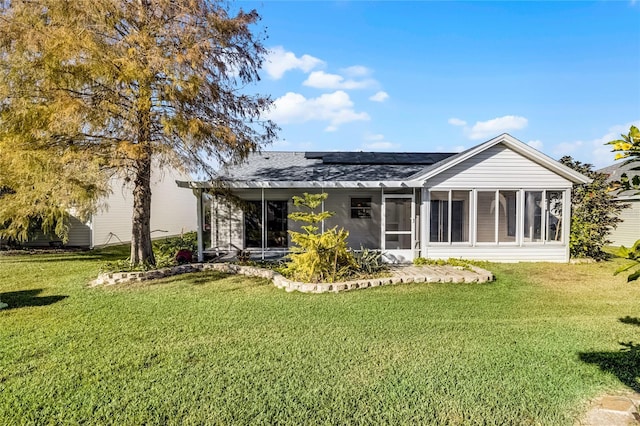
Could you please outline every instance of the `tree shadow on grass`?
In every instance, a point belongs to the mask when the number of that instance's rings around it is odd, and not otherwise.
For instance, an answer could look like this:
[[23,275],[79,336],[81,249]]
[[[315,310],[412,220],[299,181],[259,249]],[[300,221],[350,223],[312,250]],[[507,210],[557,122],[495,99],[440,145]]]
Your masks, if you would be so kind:
[[[622,383],[636,392],[640,392],[640,343],[626,342],[619,342],[622,347],[619,351],[609,352],[591,352],[579,354],[580,359],[584,362],[598,365],[602,371],[614,374]],[[620,322],[631,325],[640,326],[640,318],[627,316],[619,319]]]
[[44,290],[40,289],[33,289],[31,290],[26,290],[0,293],[0,301],[9,305],[3,310],[19,309],[17,308],[28,307],[45,306],[53,304],[69,297],[65,295],[60,295],[37,297]]

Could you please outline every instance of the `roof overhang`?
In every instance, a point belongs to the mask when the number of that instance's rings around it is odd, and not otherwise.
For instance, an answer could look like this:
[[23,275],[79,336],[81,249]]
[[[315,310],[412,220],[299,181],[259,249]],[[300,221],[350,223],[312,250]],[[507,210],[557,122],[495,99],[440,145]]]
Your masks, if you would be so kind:
[[503,144],[514,151],[576,184],[590,183],[592,180],[586,176],[564,165],[522,142],[507,133],[501,135],[449,159],[443,160],[440,165],[437,165],[426,172],[413,175],[410,179],[425,181],[463,162],[488,149],[498,144]]
[[423,181],[410,180],[412,181],[267,181],[263,182],[247,181],[222,181],[218,183],[191,181],[176,181],[177,185],[182,188],[197,189],[227,188],[234,189],[249,189],[254,188],[258,189],[262,188],[281,189],[293,188],[297,189],[306,188],[342,188],[347,189],[370,188],[418,188],[423,186]]

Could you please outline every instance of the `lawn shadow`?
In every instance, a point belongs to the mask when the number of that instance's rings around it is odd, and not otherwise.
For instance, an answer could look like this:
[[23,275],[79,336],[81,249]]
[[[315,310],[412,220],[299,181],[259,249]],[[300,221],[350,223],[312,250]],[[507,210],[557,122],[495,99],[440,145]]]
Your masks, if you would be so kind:
[[4,310],[18,309],[19,308],[26,307],[45,306],[53,304],[69,297],[65,295],[60,295],[37,297],[44,290],[40,289],[33,289],[31,290],[26,290],[0,293],[0,301],[9,305]]
[[625,324],[640,326],[640,318],[636,317],[635,317],[625,316],[627,317],[619,318],[619,321]]
[[[624,384],[636,392],[640,392],[640,343],[626,342],[619,342],[622,347],[619,351],[607,352],[591,352],[579,354],[580,359],[584,362],[598,365],[602,371],[613,374]],[[640,318],[627,316],[619,319],[620,322],[631,325],[640,326]]]

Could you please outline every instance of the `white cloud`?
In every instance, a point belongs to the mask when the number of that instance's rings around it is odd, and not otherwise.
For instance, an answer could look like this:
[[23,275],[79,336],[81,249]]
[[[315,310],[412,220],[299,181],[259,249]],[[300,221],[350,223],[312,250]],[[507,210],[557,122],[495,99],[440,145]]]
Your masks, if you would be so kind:
[[362,145],[362,148],[368,150],[382,151],[395,149],[399,148],[399,144],[391,143],[393,142],[386,141],[384,135],[380,134],[368,134],[364,136],[365,141]]
[[508,115],[481,122],[479,120],[467,133],[469,138],[473,140],[490,138],[506,132],[510,130],[517,130],[525,128],[529,122],[526,118],[519,116]]
[[275,80],[282,78],[285,73],[290,70],[299,69],[306,73],[317,67],[323,66],[324,62],[321,60],[312,56],[305,54],[298,58],[293,52],[286,51],[282,46],[277,46],[270,49],[269,53],[263,65],[263,67],[269,76]]
[[345,79],[342,75],[326,73],[323,71],[313,71],[303,83],[303,85],[310,87],[322,89],[329,89],[333,90],[338,89],[348,90],[357,89],[361,89],[373,86],[377,83],[372,79],[357,80],[349,79]]
[[379,91],[370,97],[369,96],[369,100],[376,102],[384,102],[387,98],[388,100],[389,96],[387,92],[383,91]]
[[283,96],[275,100],[273,109],[267,114],[267,118],[271,119],[279,124],[298,123],[310,121],[326,121],[330,124],[324,131],[336,131],[339,125],[354,121],[370,120],[369,114],[362,112],[356,112],[353,108],[353,103],[348,94],[343,91],[337,91],[332,93],[324,94],[316,98],[306,98],[302,95],[298,93],[288,92]]
[[448,123],[455,126],[466,126],[467,124],[467,122],[458,118],[453,117],[448,120]]
[[578,140],[570,142],[563,142],[558,144],[553,147],[552,152],[557,158],[567,155],[571,155],[578,160],[583,162],[592,164],[596,170],[615,163],[615,153],[611,152],[611,146],[605,144],[609,141],[619,139],[621,134],[627,134],[631,126],[640,126],[640,120],[636,120],[625,124],[611,126],[606,133],[600,137],[590,140]]
[[350,77],[362,77],[367,76],[371,74],[371,70],[365,66],[355,65],[356,66],[352,66],[342,69],[343,73]]
[[543,146],[544,145],[542,141],[538,140],[534,140],[527,142],[527,146],[528,145],[533,148],[539,150],[539,151],[542,150]]

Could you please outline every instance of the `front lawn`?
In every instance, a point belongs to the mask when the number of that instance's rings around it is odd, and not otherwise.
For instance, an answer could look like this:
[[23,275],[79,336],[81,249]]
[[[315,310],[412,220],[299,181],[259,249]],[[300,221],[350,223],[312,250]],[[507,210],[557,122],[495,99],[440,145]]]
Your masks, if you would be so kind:
[[383,287],[337,294],[285,293],[264,280],[214,273],[179,276],[156,282],[90,289],[85,284],[96,276],[104,257],[114,257],[112,252],[21,256],[0,256],[0,299],[11,306],[0,312],[0,423],[145,424],[571,424],[583,413],[585,400],[607,390],[640,389],[638,352],[622,352],[620,342],[640,342],[640,284],[626,284],[624,276],[612,277],[616,263],[569,265],[539,264],[488,264],[498,281],[487,284],[415,284]]

